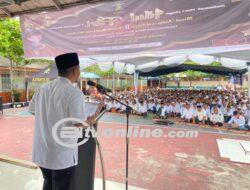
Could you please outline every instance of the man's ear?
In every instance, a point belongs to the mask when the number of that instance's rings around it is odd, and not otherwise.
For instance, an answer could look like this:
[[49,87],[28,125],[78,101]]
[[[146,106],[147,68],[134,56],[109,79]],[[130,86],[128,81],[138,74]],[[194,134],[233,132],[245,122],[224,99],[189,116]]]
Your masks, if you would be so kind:
[[78,75],[78,67],[74,68],[73,72],[75,76]]

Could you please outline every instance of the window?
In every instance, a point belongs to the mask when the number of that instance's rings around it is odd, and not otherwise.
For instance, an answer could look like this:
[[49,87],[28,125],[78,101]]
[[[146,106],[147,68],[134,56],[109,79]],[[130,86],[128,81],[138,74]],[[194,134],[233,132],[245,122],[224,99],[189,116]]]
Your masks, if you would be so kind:
[[11,83],[10,74],[3,74],[1,75],[2,89],[3,93],[4,91],[8,91],[11,90]]

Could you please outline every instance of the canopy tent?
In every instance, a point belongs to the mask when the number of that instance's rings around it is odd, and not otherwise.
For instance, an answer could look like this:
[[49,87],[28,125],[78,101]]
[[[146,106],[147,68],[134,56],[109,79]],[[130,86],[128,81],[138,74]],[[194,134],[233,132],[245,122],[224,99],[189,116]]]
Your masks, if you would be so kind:
[[231,75],[235,76],[237,75],[241,76],[241,75],[246,73],[247,71],[247,69],[238,70],[230,69],[225,67],[217,66],[206,66],[196,65],[186,64],[182,64],[180,65],[171,67],[167,66],[160,66],[151,71],[146,72],[140,71],[139,72],[139,76],[146,77],[154,77],[173,73],[177,73],[189,70],[197,71],[214,74],[223,75]]
[[[165,68],[165,71],[171,68],[171,72],[178,66],[185,63],[188,60],[193,62],[198,65],[200,70],[204,72],[207,71],[211,73],[205,66],[209,66],[211,64],[216,61],[221,63],[222,66],[215,68],[220,70],[222,75],[224,75],[227,73],[241,73],[246,71],[247,67],[247,60],[237,59],[233,59],[224,57],[208,55],[195,55],[193,54],[189,55],[175,56],[171,57],[167,57],[160,55],[155,54],[150,56],[140,56],[134,57],[127,59],[122,57],[116,61],[110,61],[112,57],[106,58],[105,57],[93,59],[85,58],[81,58],[81,68],[83,69],[95,64],[103,71],[107,71],[113,67],[115,72],[119,73],[123,73],[132,74],[136,71],[142,73],[149,72],[158,68]],[[190,66],[190,70],[197,68],[198,66]],[[178,67],[178,68],[189,69],[186,67]],[[167,66],[165,67],[159,67],[161,66]],[[224,68],[225,72],[222,72]],[[218,72],[214,74],[219,74]],[[204,69],[201,68],[204,66]],[[250,56],[249,59],[250,61]]]

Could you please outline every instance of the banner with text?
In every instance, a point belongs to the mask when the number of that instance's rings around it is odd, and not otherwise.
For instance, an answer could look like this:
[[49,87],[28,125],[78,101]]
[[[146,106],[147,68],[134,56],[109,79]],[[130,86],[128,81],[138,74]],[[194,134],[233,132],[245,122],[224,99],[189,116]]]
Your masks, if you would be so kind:
[[92,56],[96,55],[140,53],[153,52],[165,52],[175,50],[181,50],[183,51],[198,48],[217,48],[234,47],[234,51],[242,48],[249,47],[250,41],[250,1],[240,0],[160,0],[121,0],[123,1],[107,2],[80,6],[60,11],[25,15],[20,17],[25,51],[25,56],[29,58],[40,57],[53,57],[59,54],[69,52],[77,52],[81,56]]

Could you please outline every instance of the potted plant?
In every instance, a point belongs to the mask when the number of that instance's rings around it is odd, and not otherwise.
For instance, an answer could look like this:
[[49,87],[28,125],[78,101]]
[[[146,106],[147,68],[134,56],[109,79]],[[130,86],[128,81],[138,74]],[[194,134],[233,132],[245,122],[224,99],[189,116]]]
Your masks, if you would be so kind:
[[13,93],[14,98],[14,102],[19,102],[21,96],[21,92],[20,92],[16,90],[14,90]]

